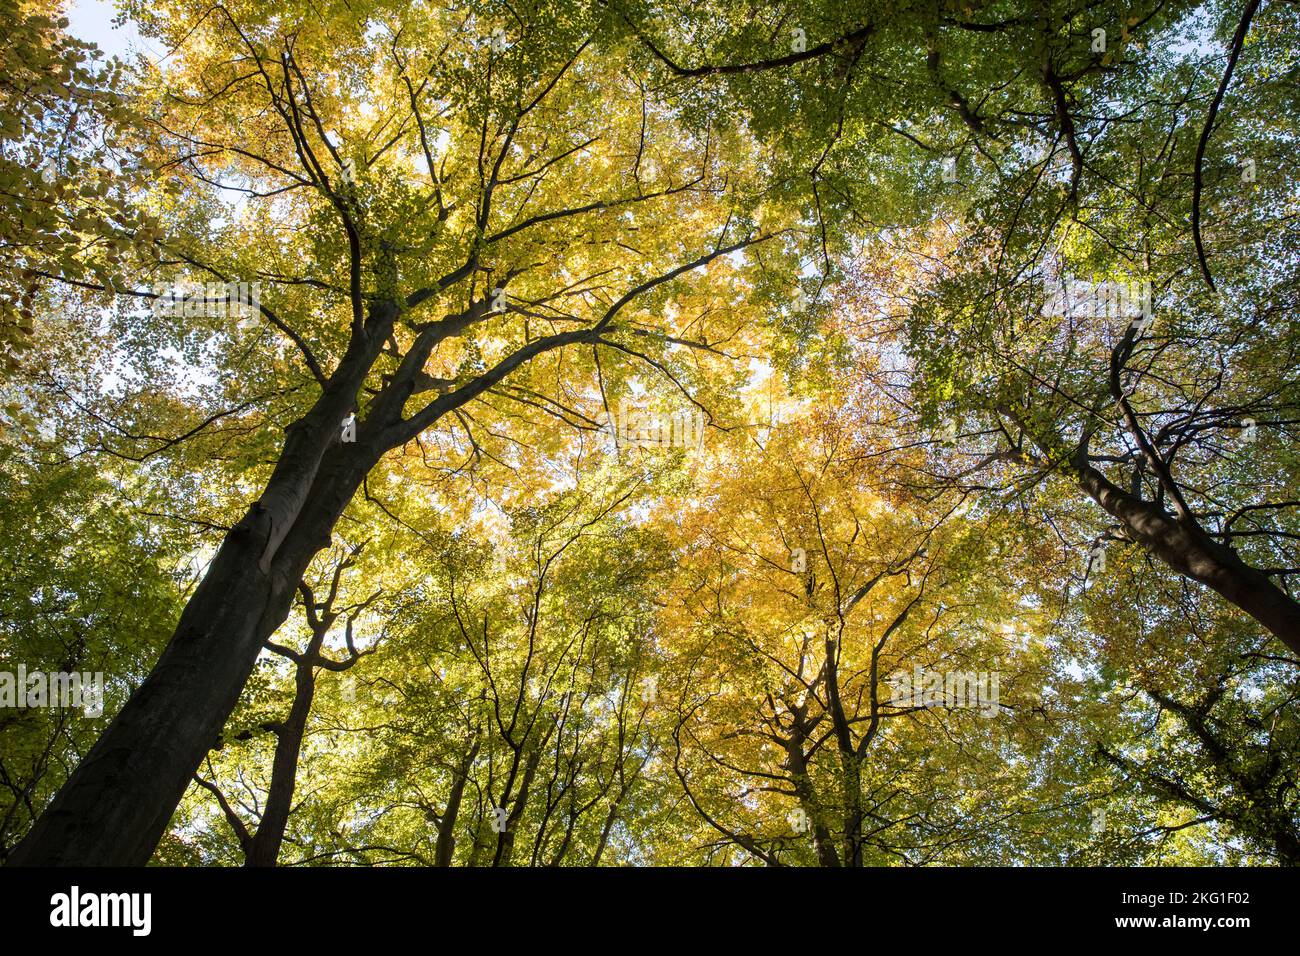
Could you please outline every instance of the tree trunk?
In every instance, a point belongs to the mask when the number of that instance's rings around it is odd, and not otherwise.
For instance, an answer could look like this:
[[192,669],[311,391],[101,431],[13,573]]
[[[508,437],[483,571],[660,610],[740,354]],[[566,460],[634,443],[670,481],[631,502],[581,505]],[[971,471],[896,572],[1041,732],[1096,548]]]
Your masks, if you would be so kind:
[[516,842],[516,829],[523,816],[528,800],[532,783],[542,756],[542,751],[550,736],[550,730],[547,735],[539,742],[526,759],[524,772],[518,794],[515,798],[504,830],[497,835],[497,845],[492,863],[493,867],[510,866]]
[[296,691],[289,715],[276,732],[277,740],[266,806],[246,857],[246,865],[254,867],[272,867],[276,865],[291,811],[296,787],[296,778],[303,739],[314,699],[316,658],[325,633],[323,628],[313,638],[302,660],[296,664]]
[[201,760],[217,740],[267,640],[288,615],[296,587],[312,558],[329,544],[331,529],[381,452],[361,444],[341,445],[339,425],[351,409],[355,387],[369,366],[368,356],[350,353],[311,411],[287,429],[283,452],[264,493],[225,538],[209,570],[184,609],[173,636],[148,677],[134,693],[8,860],[6,865],[146,865]]
[[864,814],[862,803],[861,772],[861,762],[855,754],[844,754],[841,759],[844,808],[844,866],[849,867],[861,867],[863,862],[863,831]]
[[841,865],[835,849],[833,837],[823,818],[821,807],[812,785],[803,748],[807,738],[803,715],[800,714],[790,737],[785,744],[786,756],[785,767],[789,773],[800,806],[806,815],[812,832],[819,863],[822,867],[835,868]]
[[1259,570],[1245,563],[1233,549],[1210,538],[1153,503],[1133,495],[1115,485],[1096,469],[1085,463],[1076,463],[1080,487],[1136,539],[1172,568],[1189,578],[1207,586],[1256,620],[1295,653],[1300,656],[1300,604],[1291,598]]
[[448,868],[452,865],[455,846],[455,827],[469,774],[480,748],[480,740],[476,737],[457,770],[443,815],[437,829],[437,839],[435,853],[435,866]]

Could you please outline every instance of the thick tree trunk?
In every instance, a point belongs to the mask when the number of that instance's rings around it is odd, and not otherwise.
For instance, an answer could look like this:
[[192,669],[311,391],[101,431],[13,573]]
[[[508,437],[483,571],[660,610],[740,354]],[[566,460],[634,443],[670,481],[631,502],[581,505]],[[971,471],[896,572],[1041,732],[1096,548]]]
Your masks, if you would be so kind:
[[1076,463],[1080,487],[1134,537],[1168,565],[1185,576],[1209,587],[1256,620],[1295,653],[1300,656],[1300,606],[1263,573],[1244,562],[1233,549],[1213,539],[1152,503],[1129,493],[1115,485],[1096,469],[1085,463]]
[[129,700],[8,860],[6,865],[144,865],[148,861],[201,760],[216,742],[267,639],[288,616],[297,584],[314,555],[328,545],[332,528],[380,452],[360,444],[341,446],[339,424],[346,415],[356,390],[331,384],[311,412],[288,429],[281,457],[263,495],[225,538],[209,570],[184,609],[174,635],[148,677]]
[[132,696],[9,859],[8,865],[142,865],[148,861],[204,754],[213,746],[245,683],[265,639],[286,615],[291,596],[273,594],[274,587],[257,565],[262,542],[228,540],[182,616],[176,632],[151,674]]

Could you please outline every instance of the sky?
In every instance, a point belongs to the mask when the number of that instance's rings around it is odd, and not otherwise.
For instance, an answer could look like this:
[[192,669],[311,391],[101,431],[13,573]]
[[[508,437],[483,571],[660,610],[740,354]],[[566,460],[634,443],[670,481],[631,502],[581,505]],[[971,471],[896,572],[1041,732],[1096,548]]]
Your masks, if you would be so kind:
[[163,52],[141,37],[132,23],[120,27],[115,27],[111,19],[116,15],[115,4],[110,0],[72,0],[68,7],[67,13],[70,23],[68,32],[82,40],[96,44],[108,56],[117,56],[125,60],[137,52],[145,52],[157,60]]

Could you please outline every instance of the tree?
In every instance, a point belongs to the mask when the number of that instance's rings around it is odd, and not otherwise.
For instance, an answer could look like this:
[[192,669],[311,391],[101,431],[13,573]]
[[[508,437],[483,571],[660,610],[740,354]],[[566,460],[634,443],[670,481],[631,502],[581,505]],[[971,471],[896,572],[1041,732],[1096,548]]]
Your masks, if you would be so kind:
[[[297,275],[278,236],[286,221],[240,226],[241,245],[219,263],[199,252],[195,235],[166,238],[159,257],[224,283],[241,271],[284,291],[257,304],[257,313],[293,342],[317,392],[297,408],[259,497],[226,536],[153,672],[108,728],[12,858],[16,862],[142,863],[153,849],[195,768],[218,734],[269,635],[284,620],[298,582],[351,498],[381,457],[409,442],[538,358],[575,345],[617,348],[632,329],[625,313],[651,308],[671,282],[772,238],[754,226],[743,191],[719,178],[709,131],[649,148],[631,115],[643,91],[600,85],[605,61],[594,18],[560,8],[507,24],[486,7],[459,21],[449,13],[408,18],[382,8],[365,21],[342,11],[288,30],[251,11],[239,17],[223,6],[201,15],[183,4],[152,23],[180,46],[182,20],[189,30],[182,75],[146,77],[159,102],[150,147],[155,167],[198,204],[213,190],[232,189],[266,212],[287,210],[309,237],[313,267]],[[337,75],[343,40],[365,49],[374,34],[386,38],[371,77]],[[556,175],[586,153],[585,176],[568,176],[557,194]],[[434,116],[450,140],[441,160],[435,154]],[[356,441],[341,443],[342,423],[356,411]],[[645,246],[630,256],[624,236],[635,230]],[[659,171],[652,182],[641,166],[653,157]],[[559,265],[567,257],[580,270],[576,280]],[[277,264],[264,272],[252,265],[264,255]],[[155,302],[161,293],[136,289],[136,297]],[[646,229],[632,211],[664,227]]]
[[683,635],[675,654],[673,735],[675,773],[697,813],[722,839],[706,844],[721,858],[733,847],[768,865],[855,866],[952,860],[973,845],[992,853],[991,831],[1028,814],[1015,795],[1030,785],[1006,760],[1018,734],[1005,726],[1032,725],[1043,649],[1036,645],[1037,614],[1001,603],[994,551],[1005,528],[954,519],[950,502],[921,507],[899,501],[872,480],[882,474],[844,457],[852,422],[825,413],[777,427],[743,459],[732,459],[703,491],[709,514],[688,512],[680,548],[684,564],[668,629]]

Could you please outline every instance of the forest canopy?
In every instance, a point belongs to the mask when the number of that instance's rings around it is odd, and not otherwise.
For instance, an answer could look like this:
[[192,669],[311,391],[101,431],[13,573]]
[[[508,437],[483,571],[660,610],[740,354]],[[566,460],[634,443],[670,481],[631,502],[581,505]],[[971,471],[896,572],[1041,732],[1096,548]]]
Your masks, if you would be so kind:
[[83,41],[56,0],[0,0],[0,853],[9,865],[550,866],[1300,865],[1300,323],[1300,6],[1288,0],[703,2],[430,0],[118,0],[118,13],[145,45],[114,57]]

